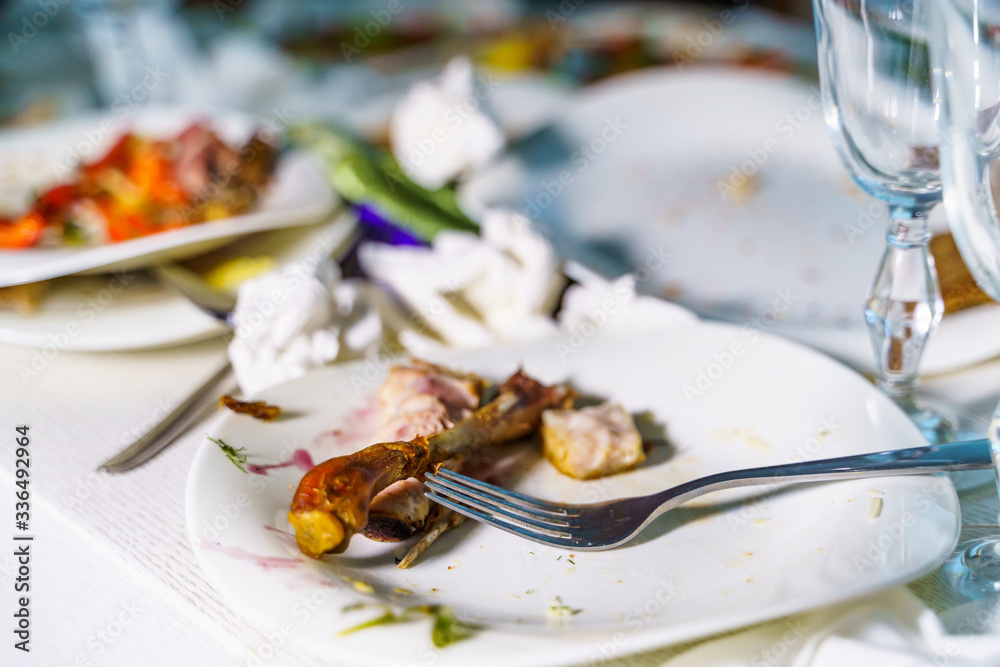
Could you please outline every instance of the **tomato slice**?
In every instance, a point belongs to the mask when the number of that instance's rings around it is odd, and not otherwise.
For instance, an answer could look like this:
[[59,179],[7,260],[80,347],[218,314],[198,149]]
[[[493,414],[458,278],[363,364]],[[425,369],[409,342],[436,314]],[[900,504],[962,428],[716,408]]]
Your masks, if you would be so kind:
[[97,205],[107,223],[108,237],[113,242],[119,242],[155,233],[161,230],[151,224],[143,213],[133,210],[124,210],[110,202],[103,202]]
[[0,222],[0,248],[14,249],[31,247],[37,244],[41,237],[45,226],[45,219],[38,211],[33,211],[13,221],[6,221]]
[[43,211],[47,214],[53,209],[65,209],[73,202],[76,197],[76,188],[72,185],[57,185],[38,196],[36,205],[39,210]]
[[129,156],[131,151],[131,145],[134,135],[131,133],[125,133],[100,160],[88,165],[82,165],[82,171],[87,174],[93,174],[106,168],[115,168],[122,169],[127,165]]

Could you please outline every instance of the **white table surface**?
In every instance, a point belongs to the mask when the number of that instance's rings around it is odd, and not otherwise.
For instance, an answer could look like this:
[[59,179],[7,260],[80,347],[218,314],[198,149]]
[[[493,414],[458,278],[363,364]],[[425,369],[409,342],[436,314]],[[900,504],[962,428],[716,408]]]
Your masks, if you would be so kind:
[[[216,340],[171,349],[119,354],[57,353],[43,365],[38,351],[0,345],[0,499],[0,607],[1,665],[61,667],[173,665],[221,667],[231,665],[337,665],[336,656],[313,657],[291,647],[294,637],[272,652],[267,639],[277,628],[254,627],[217,595],[200,573],[187,538],[184,521],[184,489],[191,460],[207,429],[203,422],[150,463],[124,475],[96,474],[95,467],[144,430],[211,374],[224,359],[224,341]],[[33,554],[32,569],[32,652],[28,655],[14,650],[9,620],[13,611],[13,493],[14,429],[17,424],[30,425]],[[1000,359],[927,381],[928,388],[989,414],[1000,397]],[[966,523],[988,523],[996,517],[995,495],[981,490],[963,495],[963,518]],[[958,603],[945,595],[934,574],[910,585],[936,611],[946,611]],[[673,653],[668,649],[606,664],[635,667],[658,665]],[[34,358],[39,373],[23,380],[19,369],[30,366]]]

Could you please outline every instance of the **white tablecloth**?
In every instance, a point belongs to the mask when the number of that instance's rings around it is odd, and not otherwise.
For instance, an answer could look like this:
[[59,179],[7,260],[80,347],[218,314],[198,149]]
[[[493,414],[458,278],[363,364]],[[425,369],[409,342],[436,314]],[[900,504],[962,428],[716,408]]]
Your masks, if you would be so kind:
[[[15,425],[30,425],[33,556],[31,577],[32,651],[28,656],[12,649],[13,578],[17,576],[12,547],[0,546],[1,664],[46,666],[135,665],[302,665],[339,664],[333,657],[319,659],[284,644],[270,659],[258,662],[256,657],[276,629],[252,626],[215,593],[199,572],[184,530],[184,492],[188,467],[207,427],[196,427],[153,462],[125,475],[96,474],[95,467],[156,421],[214,371],[224,358],[224,342],[218,340],[166,350],[113,354],[48,353],[0,345],[0,489],[1,541],[13,545]],[[990,413],[1000,395],[1000,360],[930,380],[926,386],[964,405]],[[987,488],[963,494],[963,518],[966,524],[990,524],[997,515],[996,495]],[[909,585],[911,590],[943,616],[957,605],[933,574]],[[607,664],[638,667],[658,665],[679,650],[673,647]]]

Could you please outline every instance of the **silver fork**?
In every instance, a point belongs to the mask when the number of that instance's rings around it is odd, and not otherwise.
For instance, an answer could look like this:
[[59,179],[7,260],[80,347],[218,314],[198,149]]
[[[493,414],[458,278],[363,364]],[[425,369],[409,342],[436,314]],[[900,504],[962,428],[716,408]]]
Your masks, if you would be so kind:
[[505,489],[441,468],[435,473],[426,473],[427,497],[462,514],[532,541],[574,550],[605,550],[623,544],[636,536],[657,517],[690,500],[714,491],[747,486],[812,482],[914,474],[950,470],[971,470],[993,467],[988,439],[969,441],[718,473],[688,482],[655,494],[593,504],[573,505],[543,500]]

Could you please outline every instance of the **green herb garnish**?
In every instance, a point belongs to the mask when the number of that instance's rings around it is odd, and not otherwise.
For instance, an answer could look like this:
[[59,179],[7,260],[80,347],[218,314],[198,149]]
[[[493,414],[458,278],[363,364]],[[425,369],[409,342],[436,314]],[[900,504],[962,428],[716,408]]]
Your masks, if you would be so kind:
[[431,615],[433,619],[432,633],[432,641],[437,648],[444,648],[470,636],[473,631],[473,627],[467,625],[458,620],[450,607],[438,605],[418,605],[409,607],[398,613],[387,608],[382,615],[339,632],[337,636],[345,636],[361,630],[383,625],[399,623],[410,620],[416,615]]
[[457,619],[450,607],[441,606],[434,609],[434,619],[432,633],[432,641],[437,648],[445,648],[472,635],[472,629]]
[[82,226],[73,221],[68,221],[63,224],[62,232],[63,230],[62,241],[68,245],[84,245],[87,240],[86,234]]
[[345,636],[361,630],[381,625],[397,623],[404,619],[390,610],[378,617],[351,627],[338,633],[338,636]]
[[478,232],[478,225],[464,214],[458,205],[454,189],[446,186],[437,190],[427,190],[411,180],[389,154],[334,126],[319,124],[301,124],[289,129],[291,142],[316,154],[325,165],[328,177],[338,194],[352,203],[371,206],[393,223],[403,227],[424,240],[432,240],[437,233],[446,230],[460,230],[474,233]]
[[218,445],[227,458],[243,473],[248,473],[244,466],[247,461],[247,456],[241,453],[246,451],[245,448],[235,448],[221,440],[210,437],[208,439]]

